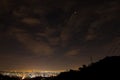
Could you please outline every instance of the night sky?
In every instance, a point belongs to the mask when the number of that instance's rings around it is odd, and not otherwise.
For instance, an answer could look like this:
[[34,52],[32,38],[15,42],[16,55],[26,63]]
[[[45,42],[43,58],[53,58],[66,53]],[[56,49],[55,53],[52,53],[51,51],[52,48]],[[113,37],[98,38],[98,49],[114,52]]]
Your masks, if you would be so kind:
[[62,70],[77,69],[84,64],[90,64],[92,60],[94,62],[103,58],[106,56],[113,56],[120,55],[120,1],[118,0],[0,0],[0,70],[25,70],[23,71],[32,70],[48,71],[55,70]]

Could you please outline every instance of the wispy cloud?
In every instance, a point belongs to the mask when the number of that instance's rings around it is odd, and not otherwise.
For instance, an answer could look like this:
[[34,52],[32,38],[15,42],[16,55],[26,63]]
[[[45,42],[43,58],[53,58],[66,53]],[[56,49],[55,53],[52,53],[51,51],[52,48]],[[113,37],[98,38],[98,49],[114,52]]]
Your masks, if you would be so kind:
[[46,56],[51,55],[54,53],[54,49],[49,46],[46,42],[42,40],[41,42],[40,40],[38,41],[34,40],[34,39],[29,33],[25,32],[20,32],[20,30],[18,29],[16,29],[12,31],[12,35],[14,35],[19,42],[21,42],[22,45],[23,43],[24,48],[29,49],[27,50],[31,52],[29,53],[32,53],[36,55]]
[[73,50],[68,50],[65,54],[65,56],[69,57],[74,56],[76,56],[80,54],[80,49],[71,49]]
[[25,18],[20,21],[22,22],[29,25],[36,25],[40,24],[40,23],[39,19],[31,18]]

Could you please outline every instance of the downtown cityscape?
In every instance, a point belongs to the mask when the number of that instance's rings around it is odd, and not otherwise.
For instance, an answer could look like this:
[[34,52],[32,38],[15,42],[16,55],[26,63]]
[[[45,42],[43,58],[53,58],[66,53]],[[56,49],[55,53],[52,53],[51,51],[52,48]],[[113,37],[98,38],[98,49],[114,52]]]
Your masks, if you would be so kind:
[[61,72],[55,71],[48,71],[34,72],[35,71],[29,72],[24,72],[10,71],[0,71],[0,75],[1,74],[5,76],[16,77],[21,77],[23,79],[28,78],[41,77],[51,77],[56,76]]

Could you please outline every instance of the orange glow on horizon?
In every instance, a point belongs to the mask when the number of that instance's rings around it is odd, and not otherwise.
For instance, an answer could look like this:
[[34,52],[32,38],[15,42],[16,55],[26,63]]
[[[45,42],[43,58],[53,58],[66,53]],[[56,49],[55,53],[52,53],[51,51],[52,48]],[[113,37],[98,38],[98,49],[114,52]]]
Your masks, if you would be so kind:
[[7,72],[62,72],[66,70],[64,70],[7,70]]

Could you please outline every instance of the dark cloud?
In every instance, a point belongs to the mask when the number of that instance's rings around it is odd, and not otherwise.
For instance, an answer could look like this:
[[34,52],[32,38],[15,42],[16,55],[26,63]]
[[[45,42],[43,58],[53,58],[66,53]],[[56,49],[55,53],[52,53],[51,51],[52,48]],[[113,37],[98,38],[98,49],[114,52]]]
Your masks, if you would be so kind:
[[30,18],[25,18],[20,22],[22,22],[29,25],[33,25],[33,26],[41,23],[40,22],[38,19]]

